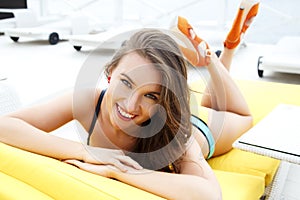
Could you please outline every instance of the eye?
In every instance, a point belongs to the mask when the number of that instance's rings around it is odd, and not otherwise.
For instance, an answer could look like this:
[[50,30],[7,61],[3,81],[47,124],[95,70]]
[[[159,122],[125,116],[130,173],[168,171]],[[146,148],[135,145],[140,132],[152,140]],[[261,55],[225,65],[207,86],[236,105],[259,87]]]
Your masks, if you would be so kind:
[[147,94],[144,96],[155,101],[159,100],[158,99],[158,97],[152,94]]
[[132,88],[132,84],[128,81],[125,79],[121,79],[121,82],[125,85],[130,88]]

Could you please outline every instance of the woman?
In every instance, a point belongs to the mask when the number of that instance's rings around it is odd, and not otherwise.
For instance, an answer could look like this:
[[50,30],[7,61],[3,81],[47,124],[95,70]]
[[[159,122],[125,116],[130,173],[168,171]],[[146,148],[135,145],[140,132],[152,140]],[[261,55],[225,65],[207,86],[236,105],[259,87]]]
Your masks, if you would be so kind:
[[[136,33],[120,48],[106,68],[109,83],[107,89],[99,88],[94,97],[93,102],[80,102],[80,105],[73,103],[73,96],[78,94],[67,94],[55,100],[18,111],[2,117],[0,121],[0,136],[1,142],[36,153],[59,159],[91,172],[107,177],[114,178],[169,199],[200,199],[216,199],[221,196],[218,183],[211,169],[202,155],[200,147],[191,136],[191,127],[189,105],[189,92],[187,82],[186,63],[175,41],[169,36],[157,30],[145,29]],[[51,134],[46,134],[75,119],[79,121],[90,135],[87,145],[57,137]],[[74,116],[74,109],[83,108],[97,104],[96,114],[77,111]],[[185,188],[180,194],[174,194],[174,190],[181,190]],[[170,187],[170,182],[177,184]],[[162,171],[175,172],[173,173],[166,173]]]
[[[230,149],[233,139],[240,135],[251,126],[252,119],[246,104],[222,63],[228,67],[232,58],[234,47],[231,51],[226,46],[220,59],[214,54],[210,54],[204,49],[206,53],[201,61],[206,65],[211,75],[211,79],[206,95],[203,99],[203,105],[207,107],[209,117],[208,124],[216,141],[215,152],[210,146],[202,132],[210,132],[208,128],[196,119],[190,120],[189,97],[186,63],[177,44],[171,37],[159,31],[151,29],[146,29],[135,34],[120,48],[106,68],[106,74],[109,83],[107,89],[98,89],[91,103],[88,98],[79,105],[73,105],[74,94],[68,94],[50,102],[21,110],[2,117],[0,121],[0,138],[1,142],[36,153],[60,159],[87,171],[107,177],[114,178],[139,188],[169,199],[221,199],[221,190],[214,174],[204,158],[209,156],[224,153]],[[87,145],[57,137],[48,133],[74,119],[79,121],[89,134]],[[83,109],[90,104],[96,105],[95,113],[78,112],[74,113],[74,107]],[[193,29],[189,29],[188,37],[198,47],[194,41],[195,37],[189,35]],[[222,124],[217,123],[222,118]],[[239,125],[232,127],[232,123]]]

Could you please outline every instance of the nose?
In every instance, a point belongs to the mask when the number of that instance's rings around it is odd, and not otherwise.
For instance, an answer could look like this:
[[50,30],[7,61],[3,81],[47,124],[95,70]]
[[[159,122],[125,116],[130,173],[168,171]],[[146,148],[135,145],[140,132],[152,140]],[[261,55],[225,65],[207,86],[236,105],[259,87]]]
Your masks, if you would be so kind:
[[128,112],[132,114],[138,114],[139,110],[140,112],[141,106],[141,95],[138,94],[138,92],[134,92],[130,94],[127,99],[127,103],[126,107]]

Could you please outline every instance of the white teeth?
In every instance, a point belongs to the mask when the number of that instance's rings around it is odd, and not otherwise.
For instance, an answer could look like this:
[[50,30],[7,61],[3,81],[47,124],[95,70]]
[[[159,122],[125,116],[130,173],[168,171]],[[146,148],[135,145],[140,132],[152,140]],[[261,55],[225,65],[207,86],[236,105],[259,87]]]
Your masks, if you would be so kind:
[[119,112],[123,117],[130,118],[130,119],[134,117],[134,115],[128,113],[123,110],[122,110],[118,105],[117,108]]

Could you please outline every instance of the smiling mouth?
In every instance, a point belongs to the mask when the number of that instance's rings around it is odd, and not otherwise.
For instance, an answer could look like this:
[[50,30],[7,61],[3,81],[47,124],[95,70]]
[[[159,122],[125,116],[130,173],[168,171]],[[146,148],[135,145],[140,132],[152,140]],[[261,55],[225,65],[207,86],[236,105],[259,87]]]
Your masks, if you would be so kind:
[[125,111],[117,104],[117,110],[120,115],[124,118],[129,120],[133,119],[136,115],[135,115],[128,113]]

